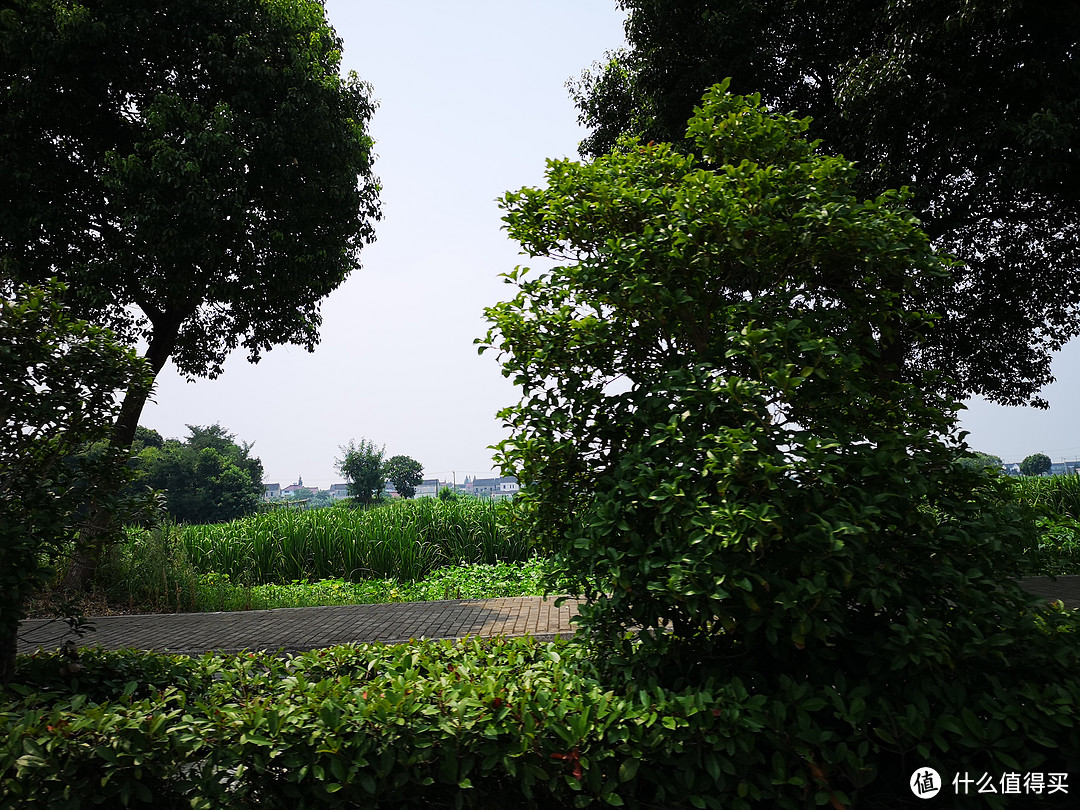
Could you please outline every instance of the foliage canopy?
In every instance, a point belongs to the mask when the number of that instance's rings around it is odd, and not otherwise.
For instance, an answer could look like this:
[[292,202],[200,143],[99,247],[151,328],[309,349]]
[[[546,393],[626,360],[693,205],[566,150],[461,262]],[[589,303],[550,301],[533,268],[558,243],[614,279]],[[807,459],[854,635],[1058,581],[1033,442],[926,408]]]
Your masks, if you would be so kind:
[[416,488],[423,480],[423,466],[416,460],[404,455],[398,455],[391,458],[385,463],[383,473],[385,478],[393,484],[395,489],[402,498],[412,498],[416,492]]
[[87,444],[106,436],[117,409],[116,393],[134,384],[150,386],[148,367],[108,331],[76,319],[58,302],[63,290],[55,284],[44,288],[19,287],[0,299],[0,683],[10,675],[15,651],[15,635],[25,599],[51,575],[51,566],[67,548],[87,514],[87,501],[103,492],[117,492],[124,482],[126,470],[122,456],[83,453]]
[[932,340],[911,348],[912,360],[922,369],[945,369],[957,382],[954,394],[980,394],[1003,404],[1044,403],[1036,393],[1052,379],[1050,356],[1079,330],[1080,279],[1074,271],[1080,251],[1080,45],[1080,7],[1074,2],[1003,0],[619,0],[629,12],[626,27],[629,48],[610,55],[572,86],[582,122],[593,131],[582,144],[583,154],[597,156],[610,150],[623,133],[693,149],[684,126],[705,89],[729,76],[737,92],[759,92],[772,110],[813,117],[810,132],[829,152],[857,161],[862,173],[853,182],[860,195],[873,196],[889,188],[911,187],[911,205],[937,248],[961,259],[952,284],[924,303],[942,315]]
[[[502,200],[508,230],[528,254],[562,261],[539,274],[520,267],[507,275],[517,297],[487,310],[491,328],[481,348],[499,351],[505,374],[522,387],[522,401],[500,412],[513,434],[500,448],[504,472],[518,475],[535,531],[585,593],[582,617],[607,675],[672,685],[734,683],[787,705],[831,705],[831,717],[790,721],[776,755],[815,763],[824,801],[845,802],[896,763],[895,750],[962,750],[994,771],[1054,755],[1053,744],[1015,745],[998,762],[981,743],[898,720],[912,708],[957,729],[963,715],[1000,719],[1014,709],[1006,696],[1035,683],[1056,690],[1080,660],[1076,634],[1060,633],[1071,620],[1042,613],[1011,579],[1024,571],[1017,547],[1034,543],[1034,522],[1001,480],[968,467],[966,445],[955,435],[955,403],[935,391],[934,380],[905,367],[908,347],[923,344],[935,319],[917,305],[949,281],[949,263],[936,255],[897,193],[860,202],[850,161],[817,152],[805,138],[808,122],[765,112],[759,98],[728,95],[723,86],[710,90],[688,127],[697,155],[629,139],[590,163],[548,161],[546,188],[509,192]],[[1043,741],[1077,735],[1035,709],[1021,709],[1018,722]]]
[[[378,218],[378,186],[372,175],[372,140],[365,130],[373,110],[369,87],[353,74],[339,76],[341,42],[327,22],[322,4],[308,0],[177,0],[144,2],[13,0],[0,13],[0,261],[4,277],[33,282],[56,276],[69,285],[68,302],[80,314],[115,331],[130,346],[142,341],[155,375],[169,358],[189,377],[218,375],[227,353],[242,345],[253,362],[274,345],[291,342],[312,349],[318,339],[320,302],[358,265],[358,249],[373,238],[373,221]],[[146,394],[132,390],[124,406],[115,442],[129,447]]]
[[261,501],[264,491],[261,460],[251,455],[252,444],[237,444],[234,435],[216,424],[207,427],[188,425],[189,437],[183,442],[173,439],[166,441],[160,447],[146,446],[135,455],[136,474],[135,484],[166,492],[166,509],[175,521],[193,524],[214,523],[228,521],[254,512]]
[[1021,474],[1029,476],[1041,475],[1050,471],[1052,463],[1050,458],[1041,452],[1027,456],[1020,464],[1020,470]]
[[362,438],[358,444],[352,439],[347,445],[340,447],[342,456],[336,460],[336,469],[347,479],[349,495],[362,505],[368,506],[381,499],[385,487],[384,466],[383,458],[385,448],[376,446],[373,442]]
[[[339,75],[342,42],[327,23],[323,5],[313,0],[85,0],[10,0],[0,12],[0,282],[38,283],[57,277],[68,286],[66,302],[78,316],[111,329],[129,346],[145,343],[145,356],[155,377],[170,358],[186,377],[217,376],[228,353],[241,346],[253,363],[276,344],[293,343],[312,350],[318,339],[321,301],[357,267],[360,246],[373,240],[373,222],[379,217],[378,186],[372,174],[372,140],[366,129],[374,108],[369,87],[353,74]],[[130,388],[115,419],[111,444],[124,451],[130,447],[150,388]],[[99,555],[77,553],[65,581],[69,587],[86,587]]]

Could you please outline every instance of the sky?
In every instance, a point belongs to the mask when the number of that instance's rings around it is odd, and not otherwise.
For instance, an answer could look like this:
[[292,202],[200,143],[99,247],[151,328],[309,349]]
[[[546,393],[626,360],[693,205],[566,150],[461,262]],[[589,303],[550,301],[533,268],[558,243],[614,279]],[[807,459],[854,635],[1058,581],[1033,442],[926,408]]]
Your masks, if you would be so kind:
[[[321,345],[312,354],[293,346],[277,347],[254,366],[236,352],[217,380],[184,381],[170,365],[160,375],[154,402],[146,406],[141,422],[168,437],[184,438],[187,425],[221,424],[241,441],[251,442],[264,467],[264,481],[325,487],[342,480],[334,466],[342,445],[365,438],[385,448],[385,456],[408,455],[423,463],[426,477],[449,481],[493,474],[492,446],[508,435],[495,413],[518,399],[492,352],[479,356],[473,341],[487,332],[483,310],[514,294],[498,276],[527,261],[503,231],[496,199],[508,190],[542,185],[545,158],[577,157],[577,143],[586,135],[565,84],[623,42],[623,14],[611,0],[418,0],[388,3],[383,0],[327,0],[327,17],[344,42],[343,67],[371,83],[379,107],[371,122],[384,217],[376,226],[377,241],[361,250],[361,268],[324,301]],[[1080,433],[1072,431],[1073,404],[1080,395],[1080,346],[1071,343],[1054,362],[1059,381],[1043,392],[1052,405],[1048,412],[971,402],[960,423],[973,447],[1013,462],[1040,451],[1056,461],[1080,457]]]
[[508,436],[495,413],[518,399],[492,352],[479,356],[473,340],[486,334],[484,309],[512,296],[512,289],[498,277],[526,261],[503,230],[496,199],[509,190],[542,184],[546,158],[577,157],[577,144],[585,135],[565,83],[624,42],[623,15],[612,0],[482,0],[403,2],[376,0],[329,0],[327,17],[345,44],[342,65],[372,84],[379,107],[369,126],[376,143],[375,171],[382,185],[383,218],[376,226],[376,242],[361,250],[361,268],[323,302],[321,343],[312,354],[296,346],[278,346],[253,366],[240,351],[232,355],[219,379],[186,382],[169,365],[160,375],[154,403],[148,404],[140,422],[167,437],[185,438],[188,425],[221,424],[263,460],[265,482],[303,483],[323,488],[343,480],[334,469],[341,445],[364,438],[385,447],[385,455],[408,455],[423,463],[426,477],[462,483],[466,475],[485,477],[493,473],[492,446]]

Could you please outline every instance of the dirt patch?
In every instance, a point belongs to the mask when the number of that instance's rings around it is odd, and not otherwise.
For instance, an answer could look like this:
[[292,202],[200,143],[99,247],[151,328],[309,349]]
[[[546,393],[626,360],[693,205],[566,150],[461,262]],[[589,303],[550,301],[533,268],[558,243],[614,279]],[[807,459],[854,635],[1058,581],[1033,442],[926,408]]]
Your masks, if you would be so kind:
[[[152,613],[135,605],[110,603],[102,592],[92,591],[79,597],[71,602],[87,617],[102,616],[134,615]],[[62,605],[66,595],[58,592],[50,591],[36,594],[26,603],[26,618],[31,619],[61,618],[63,614]]]

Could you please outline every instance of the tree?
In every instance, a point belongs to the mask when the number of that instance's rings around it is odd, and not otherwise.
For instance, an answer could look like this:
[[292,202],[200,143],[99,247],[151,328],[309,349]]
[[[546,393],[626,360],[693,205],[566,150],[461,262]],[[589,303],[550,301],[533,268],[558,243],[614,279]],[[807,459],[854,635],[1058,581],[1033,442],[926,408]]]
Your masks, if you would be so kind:
[[13,675],[18,625],[26,598],[51,577],[51,565],[68,552],[80,525],[89,517],[86,508],[89,498],[117,493],[124,483],[127,468],[122,457],[82,453],[88,443],[106,437],[117,410],[115,394],[135,384],[149,386],[149,368],[107,331],[74,318],[57,300],[62,291],[56,284],[43,288],[16,287],[0,298],[0,492],[0,684]]
[[[499,352],[504,371],[522,387],[522,401],[500,412],[512,435],[500,447],[502,469],[526,484],[519,499],[535,534],[587,597],[580,614],[599,666],[615,687],[644,693],[658,686],[754,700],[770,720],[727,743],[774,767],[780,807],[825,804],[858,806],[860,792],[909,791],[901,751],[942,752],[1001,771],[1014,756],[1033,764],[1055,754],[1064,734],[1077,751],[1080,684],[1065,686],[1068,718],[1046,721],[1037,699],[1015,702],[1020,693],[1056,694],[1080,660],[1074,620],[1044,611],[1010,579],[1023,571],[1023,544],[1036,541],[1034,521],[1003,480],[966,468],[967,449],[956,433],[956,404],[933,389],[901,378],[893,343],[925,341],[934,317],[910,305],[948,276],[897,194],[859,201],[851,162],[815,152],[802,120],[767,114],[757,99],[732,96],[715,89],[688,126],[699,158],[664,145],[627,141],[591,162],[548,161],[545,187],[508,193],[501,200],[509,233],[530,256],[556,260],[550,270],[507,273],[518,295],[486,311],[491,327],[481,346]],[[717,773],[717,805],[734,804],[736,784]],[[934,728],[960,726],[963,717],[984,733],[944,737]],[[1015,717],[1019,731],[985,718]]]
[[1037,476],[1042,475],[1050,471],[1051,467],[1051,459],[1047,456],[1041,453],[1037,453],[1028,456],[1020,463],[1020,474],[1027,476]]
[[[12,0],[0,15],[0,268],[4,277],[33,282],[56,276],[68,284],[67,302],[80,315],[110,328],[131,345],[144,340],[146,358],[155,376],[170,358],[186,377],[217,376],[228,353],[242,346],[253,363],[276,344],[293,343],[312,350],[318,339],[321,301],[357,267],[359,247],[373,239],[373,221],[379,217],[378,186],[372,175],[372,140],[365,130],[373,110],[369,87],[352,74],[339,76],[341,41],[327,23],[322,5],[308,0],[174,0],[143,3],[91,0],[74,6],[62,0]],[[149,387],[127,390],[111,440],[116,448],[130,447]]]
[[980,452],[973,451],[967,459],[961,460],[965,465],[973,469],[1001,471],[1004,465],[1002,459],[998,456]]
[[374,443],[362,438],[358,444],[351,440],[347,445],[339,447],[343,457],[336,459],[336,469],[347,479],[349,495],[363,506],[368,506],[381,499],[385,484],[383,473],[383,458],[384,448],[377,447]]
[[137,453],[140,450],[146,447],[163,448],[166,440],[156,430],[150,429],[140,425],[136,429],[135,436],[132,447],[133,452]]
[[829,151],[856,161],[863,170],[855,185],[862,196],[908,185],[914,193],[910,204],[937,248],[960,258],[952,284],[924,305],[940,315],[934,339],[910,350],[916,370],[941,369],[958,382],[950,391],[959,395],[979,394],[1002,404],[1046,404],[1036,393],[1051,380],[1051,354],[1080,332],[1080,277],[1074,272],[1080,249],[1080,142],[1080,6],[1070,2],[1033,3],[1022,0],[751,0],[620,0],[629,13],[626,25],[629,47],[588,71],[573,88],[581,120],[593,132],[582,144],[582,153],[595,156],[608,151],[623,132],[689,147],[684,125],[707,88],[729,76],[739,92],[759,92],[771,109],[812,117],[810,133]]
[[183,442],[174,439],[164,442],[161,447],[147,446],[134,457],[137,473],[134,486],[166,491],[166,508],[173,520],[191,524],[203,524],[229,521],[254,512],[262,500],[264,490],[262,460],[251,456],[252,444],[237,445],[235,436],[216,424],[208,427],[188,425],[189,437]]
[[419,462],[407,456],[397,455],[389,459],[385,464],[383,473],[386,480],[391,481],[399,495],[403,498],[412,498],[415,494],[416,488],[423,480],[423,467]]

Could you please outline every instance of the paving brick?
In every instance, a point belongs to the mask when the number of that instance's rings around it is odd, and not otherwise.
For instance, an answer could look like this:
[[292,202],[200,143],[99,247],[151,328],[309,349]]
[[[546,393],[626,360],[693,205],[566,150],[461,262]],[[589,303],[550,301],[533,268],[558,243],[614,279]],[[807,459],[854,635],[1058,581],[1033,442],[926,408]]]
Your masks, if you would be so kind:
[[208,651],[233,651],[257,649],[298,651],[342,644],[422,638],[460,638],[470,635],[572,634],[574,629],[567,620],[572,611],[544,611],[545,621],[521,622],[520,616],[539,615],[543,604],[553,604],[554,596],[547,602],[539,596],[514,599],[479,600],[448,600],[439,602],[299,608],[259,611],[93,617],[89,622],[96,628],[77,640],[64,625],[42,620],[21,621],[18,653],[29,653],[39,649],[58,649],[69,637],[81,646],[100,646],[107,649],[127,648],[197,654]]
[[[30,653],[38,649],[58,649],[69,637],[81,646],[99,645],[107,649],[129,648],[195,654],[211,651],[234,651],[256,649],[297,651],[350,643],[406,641],[412,638],[460,638],[470,635],[533,635],[540,639],[574,634],[578,600],[569,600],[559,608],[555,606],[556,597],[525,597],[487,600],[446,600],[437,602],[297,608],[262,611],[116,616],[91,618],[95,629],[78,641],[63,624],[45,620],[25,620],[20,623],[18,653]],[[1080,576],[1026,578],[1020,582],[1029,592],[1046,599],[1061,599],[1069,609],[1080,609]]]

